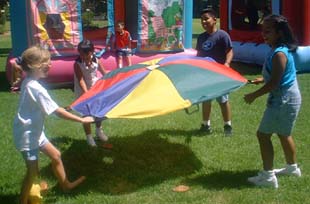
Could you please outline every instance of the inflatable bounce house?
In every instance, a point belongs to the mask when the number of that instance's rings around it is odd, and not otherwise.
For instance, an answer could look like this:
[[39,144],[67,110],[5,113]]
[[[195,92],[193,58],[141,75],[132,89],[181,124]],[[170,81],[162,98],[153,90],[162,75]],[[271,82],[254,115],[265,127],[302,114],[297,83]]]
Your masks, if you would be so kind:
[[263,17],[269,14],[281,14],[287,18],[300,45],[295,56],[295,61],[297,65],[297,69],[301,70],[310,69],[310,47],[306,45],[310,45],[310,0],[295,0],[297,1],[289,0],[220,0],[220,24],[221,28],[229,33],[233,42],[234,56],[234,60],[248,63],[263,64],[266,55],[270,49],[270,47],[264,43],[261,33],[261,25]]
[[[195,51],[191,49],[192,45],[192,29],[193,1],[189,0],[109,0],[103,1],[106,9],[105,26],[98,30],[85,30],[82,20],[83,13],[81,4],[88,1],[74,0],[10,0],[11,21],[12,51],[8,57],[6,73],[9,81],[14,81],[15,71],[14,66],[16,58],[21,55],[24,50],[31,45],[40,44],[49,49],[52,54],[52,65],[48,78],[44,80],[47,84],[60,85],[73,83],[73,64],[78,55],[77,50],[78,43],[85,38],[93,41],[97,52],[106,69],[112,70],[117,68],[115,57],[112,52],[105,52],[105,48],[110,41],[110,37],[114,32],[114,22],[123,21],[126,28],[131,34],[135,52],[131,60],[133,64],[151,60],[175,54],[180,55],[195,55]],[[266,55],[271,48],[263,42],[261,35],[261,25],[263,17],[271,13],[283,15],[287,17],[299,42],[299,46],[295,58],[299,72],[310,72],[310,65],[310,39],[310,0],[305,0],[220,0],[220,26],[230,34],[233,42],[234,60],[248,63],[263,64]]]
[[106,26],[98,30],[83,30],[81,0],[10,0],[12,43],[12,51],[7,61],[7,67],[6,71],[9,81],[14,81],[14,65],[17,57],[19,57],[25,49],[32,45],[40,44],[46,47],[52,53],[52,66],[50,70],[48,78],[44,80],[47,84],[58,85],[73,84],[73,64],[78,55],[77,50],[77,44],[85,38],[93,41],[98,55],[103,64],[107,70],[112,70],[117,67],[114,53],[110,52],[105,52],[105,48],[111,36],[114,32],[114,22],[121,21],[125,22],[125,27],[131,34],[135,52],[132,58],[133,64],[175,54],[175,53],[195,55],[195,51],[191,50],[192,42],[192,12],[193,8],[192,1],[182,0],[110,0],[104,1],[106,8]]

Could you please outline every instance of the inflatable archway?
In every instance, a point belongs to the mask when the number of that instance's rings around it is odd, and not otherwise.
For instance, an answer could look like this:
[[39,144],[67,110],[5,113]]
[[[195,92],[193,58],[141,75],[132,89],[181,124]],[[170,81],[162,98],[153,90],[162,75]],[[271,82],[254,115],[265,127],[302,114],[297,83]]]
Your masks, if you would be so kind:
[[[264,16],[271,13],[284,15],[288,20],[299,43],[301,49],[299,49],[297,53],[298,55],[296,64],[302,61],[309,63],[310,56],[308,47],[303,47],[310,45],[310,0],[300,0],[296,1],[288,0],[246,0],[248,1],[240,0],[220,0],[220,18],[221,28],[229,33],[233,42],[234,52],[234,60],[249,63],[263,64],[266,54],[270,50],[269,46],[265,44],[261,36],[261,21]],[[305,68],[305,64],[302,64],[301,67]]]
[[[110,33],[114,32],[114,21],[123,20],[137,43],[136,53],[132,59],[133,64],[177,53],[186,54],[195,54],[195,51],[190,50],[192,42],[192,1],[182,0],[133,0],[129,1],[123,0],[107,0],[107,13],[108,26],[100,31],[91,32],[85,32],[82,30],[81,7],[81,0],[12,0],[10,2],[12,41],[12,51],[7,61],[7,78],[11,81],[13,74],[13,67],[15,59],[28,47],[35,44],[40,44],[49,49],[52,54],[52,65],[48,78],[44,81],[52,85],[73,84],[73,64],[78,54],[76,49],[78,44],[84,37],[94,41],[97,51],[104,49]],[[106,69],[111,70],[117,68],[115,58],[112,53],[105,53],[100,57]]]

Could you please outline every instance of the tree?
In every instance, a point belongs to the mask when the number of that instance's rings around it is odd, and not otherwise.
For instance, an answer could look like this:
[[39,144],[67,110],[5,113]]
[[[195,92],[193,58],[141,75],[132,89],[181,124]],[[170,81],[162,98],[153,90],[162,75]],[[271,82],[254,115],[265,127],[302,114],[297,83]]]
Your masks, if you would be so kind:
[[9,1],[10,0],[0,0],[0,9],[2,9],[8,5]]
[[202,9],[209,7],[212,7],[218,14],[219,8],[219,1],[221,0],[194,0],[193,3],[193,17],[196,18],[200,18],[200,14]]
[[3,25],[5,24],[6,20],[6,9],[9,2],[8,0],[0,0],[0,24]]
[[96,15],[102,15],[102,13],[106,12],[107,8],[107,1],[103,0],[83,0],[82,3],[82,11],[86,11],[86,9],[88,9],[92,11]]

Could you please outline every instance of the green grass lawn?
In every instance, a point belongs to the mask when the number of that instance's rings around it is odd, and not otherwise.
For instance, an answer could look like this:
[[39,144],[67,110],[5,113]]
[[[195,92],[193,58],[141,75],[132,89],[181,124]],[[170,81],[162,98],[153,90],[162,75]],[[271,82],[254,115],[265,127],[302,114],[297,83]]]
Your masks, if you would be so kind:
[[[243,103],[243,95],[258,88],[254,85],[247,85],[229,95],[232,106],[234,135],[229,138],[223,136],[222,131],[223,127],[221,113],[217,104],[213,103],[212,122],[214,134],[210,136],[201,136],[197,130],[200,126],[201,116],[201,109],[189,115],[181,111],[158,117],[138,120],[115,119],[102,122],[106,133],[110,137],[110,141],[114,146],[113,150],[93,149],[87,146],[81,125],[60,119],[55,116],[48,117],[46,121],[46,132],[51,141],[61,150],[63,159],[69,178],[74,179],[81,175],[87,176],[87,180],[80,187],[69,193],[64,193],[60,191],[52,172],[49,159],[40,154],[40,168],[41,178],[48,181],[50,189],[44,197],[44,203],[79,204],[83,203],[132,204],[186,203],[195,204],[218,204],[257,203],[292,204],[309,203],[310,181],[310,163],[309,159],[310,139],[309,134],[310,130],[309,121],[310,109],[307,103],[310,99],[310,75],[304,74],[298,76],[303,99],[303,105],[294,131],[298,160],[303,174],[302,178],[279,177],[279,186],[277,190],[253,187],[246,182],[246,178],[253,175],[262,168],[258,144],[255,135],[256,130],[264,109],[266,97],[262,97],[250,106]],[[12,137],[12,122],[16,109],[19,95],[8,93],[8,84],[4,75],[6,59],[11,46],[10,36],[0,36],[0,116],[1,120],[0,127],[1,132],[0,147],[0,204],[16,203],[25,169],[24,163],[19,152],[15,150]],[[74,95],[70,89],[56,89],[48,91],[61,107],[70,104],[74,99]],[[260,73],[260,68],[256,66],[247,64],[233,63],[232,66],[246,77],[251,79],[257,77]],[[274,136],[275,158],[275,167],[281,167],[285,164],[284,158],[278,139]],[[176,193],[171,190],[180,183],[190,186],[190,191],[183,193]]]

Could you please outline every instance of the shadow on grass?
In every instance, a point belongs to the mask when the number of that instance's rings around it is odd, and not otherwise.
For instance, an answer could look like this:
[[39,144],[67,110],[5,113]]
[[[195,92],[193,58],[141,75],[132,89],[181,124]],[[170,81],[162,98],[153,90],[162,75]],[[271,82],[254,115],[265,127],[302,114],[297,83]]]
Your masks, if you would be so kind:
[[186,144],[190,144],[192,140],[193,137],[204,137],[208,135],[203,131],[200,131],[198,127],[197,129],[188,130],[178,129],[154,129],[149,132],[151,132],[156,135],[160,136],[175,137],[184,137],[184,141]]
[[11,48],[0,48],[0,57],[7,57],[8,55],[9,52],[10,54]]
[[[83,193],[91,191],[95,191],[112,195],[124,194],[134,192],[142,188],[159,184],[166,180],[189,175],[200,169],[202,165],[188,146],[170,142],[160,136],[160,133],[166,134],[163,130],[145,131],[141,135],[133,136],[125,136],[111,139],[110,141],[114,146],[112,150],[107,150],[99,146],[95,148],[88,147],[85,140],[76,140],[65,137],[58,138],[52,142],[58,147],[65,144],[70,147],[62,152],[62,156],[66,170],[69,178],[76,178],[83,174],[88,178],[81,186],[69,194],[65,195],[73,195],[77,193]],[[54,177],[50,166],[41,170],[42,177]],[[56,194],[62,194],[57,186],[54,190]]]
[[238,72],[242,75],[260,75],[262,70],[262,66],[261,65],[253,64],[238,62],[232,62],[231,66],[234,70]]
[[17,204],[19,200],[19,195],[15,194],[15,195],[13,194],[11,195],[1,195],[0,198],[0,203],[3,204]]
[[6,73],[4,72],[0,72],[0,92],[8,92],[10,90],[10,86],[8,80],[7,82]]
[[189,180],[183,181],[188,185],[193,186],[198,185],[210,190],[221,190],[229,188],[232,189],[237,189],[248,188],[252,186],[247,182],[247,178],[256,174],[257,174],[257,171],[252,170],[254,171],[247,170],[247,171],[238,172],[228,171],[218,171],[202,176],[197,177]]

